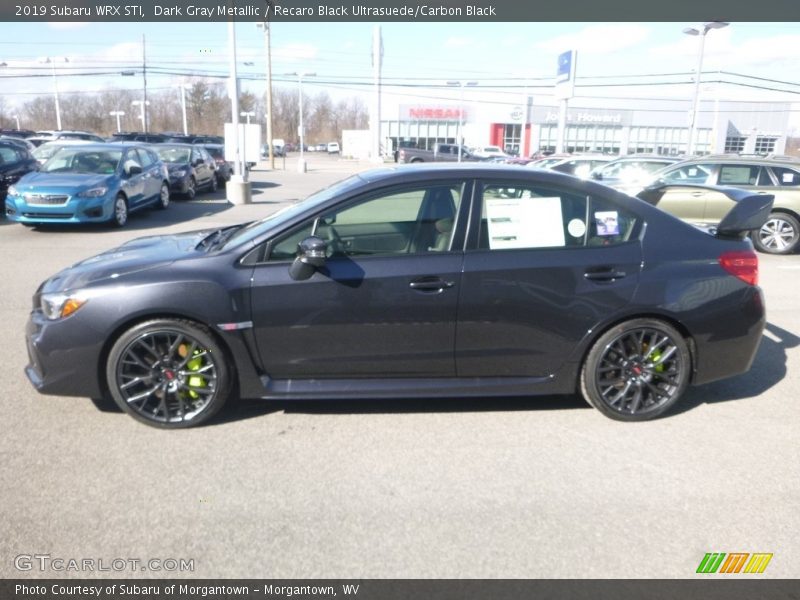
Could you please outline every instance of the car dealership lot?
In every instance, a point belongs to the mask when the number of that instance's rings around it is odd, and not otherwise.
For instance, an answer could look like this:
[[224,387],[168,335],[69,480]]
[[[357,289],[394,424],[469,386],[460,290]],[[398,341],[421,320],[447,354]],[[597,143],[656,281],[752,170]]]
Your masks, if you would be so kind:
[[[62,267],[135,236],[182,231],[254,219],[366,165],[313,154],[309,174],[296,174],[291,155],[284,170],[253,172],[254,205],[229,207],[222,192],[189,202],[176,199],[167,210],[134,214],[123,231],[100,227],[33,230],[0,220],[3,293],[0,303],[6,372],[1,417],[4,424],[0,545],[0,576],[77,576],[75,572],[17,572],[13,558],[24,553],[66,558],[194,559],[194,572],[168,575],[204,577],[691,577],[706,552],[772,552],[767,576],[798,577],[800,491],[796,388],[799,383],[800,330],[795,283],[800,275],[800,256],[760,256],[769,323],[752,372],[737,378],[690,389],[678,410],[654,422],[627,424],[607,420],[578,398],[270,403],[249,400],[236,403],[213,425],[185,431],[161,431],[145,427],[102,404],[100,410],[88,399],[39,396],[26,381],[23,330],[35,286]],[[165,573],[122,571],[119,576],[159,576]]]

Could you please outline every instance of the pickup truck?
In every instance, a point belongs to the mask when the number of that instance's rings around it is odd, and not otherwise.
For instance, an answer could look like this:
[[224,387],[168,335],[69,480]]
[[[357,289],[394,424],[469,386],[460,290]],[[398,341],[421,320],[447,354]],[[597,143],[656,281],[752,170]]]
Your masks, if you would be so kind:
[[[398,152],[398,163],[431,162],[449,161],[454,162],[458,160],[458,154],[459,146],[456,144],[436,143],[433,150],[427,150],[412,148],[400,148]],[[462,161],[480,161],[480,158],[472,154],[464,147],[462,147]]]

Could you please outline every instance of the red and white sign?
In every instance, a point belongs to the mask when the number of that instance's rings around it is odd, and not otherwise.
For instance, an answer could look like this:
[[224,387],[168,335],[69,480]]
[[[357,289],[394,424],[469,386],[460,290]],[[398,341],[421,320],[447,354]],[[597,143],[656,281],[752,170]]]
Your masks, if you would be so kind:
[[468,121],[467,112],[463,108],[450,106],[414,106],[406,105],[400,107],[400,120],[433,120],[458,122],[459,120]]

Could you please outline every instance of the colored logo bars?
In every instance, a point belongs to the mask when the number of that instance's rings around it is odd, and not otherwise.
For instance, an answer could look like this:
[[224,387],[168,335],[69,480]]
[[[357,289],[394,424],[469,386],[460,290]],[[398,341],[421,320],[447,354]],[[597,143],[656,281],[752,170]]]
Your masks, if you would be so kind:
[[769,563],[773,557],[773,553],[706,553],[695,572],[706,574],[720,573],[724,574],[745,573],[759,574],[764,572]]

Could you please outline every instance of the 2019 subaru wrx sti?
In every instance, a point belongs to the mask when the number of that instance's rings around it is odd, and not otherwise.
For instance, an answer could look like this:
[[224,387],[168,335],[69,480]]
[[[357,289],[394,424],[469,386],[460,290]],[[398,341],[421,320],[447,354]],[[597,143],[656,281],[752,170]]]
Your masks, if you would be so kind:
[[764,301],[757,283],[758,262],[747,233],[768,217],[772,198],[732,189],[722,190],[738,202],[712,236],[645,203],[601,185],[554,172],[472,164],[409,166],[373,170],[348,178],[262,220],[221,229],[140,238],[72,266],[46,280],[35,293],[27,331],[29,379],[42,393],[96,397],[109,393],[122,409],[140,421],[165,428],[205,423],[233,395],[271,399],[317,399],[554,394],[581,391],[586,400],[610,418],[633,421],[659,416],[679,401],[688,384],[710,382],[749,370],[765,323]]

